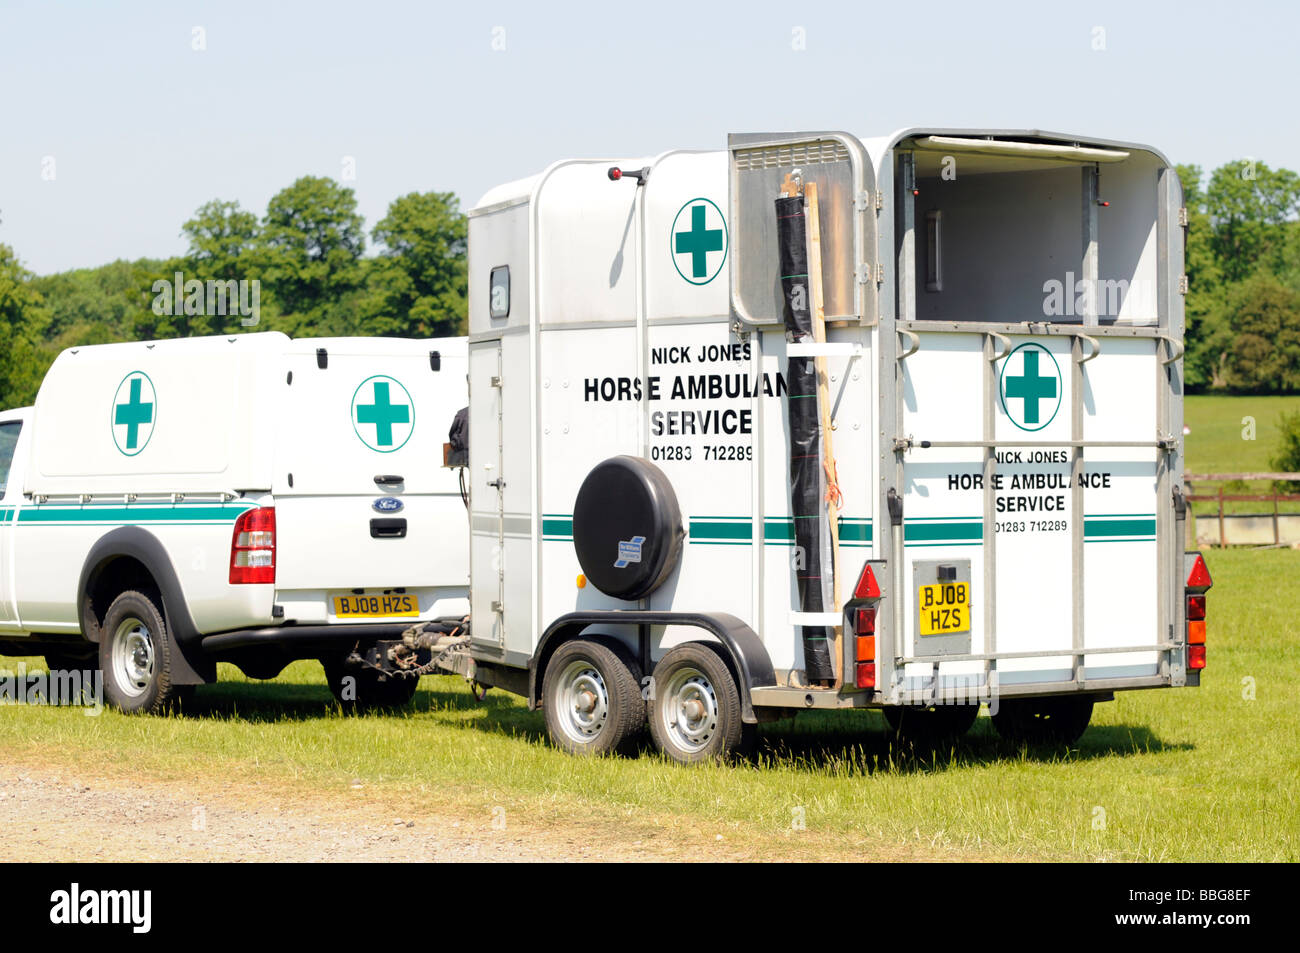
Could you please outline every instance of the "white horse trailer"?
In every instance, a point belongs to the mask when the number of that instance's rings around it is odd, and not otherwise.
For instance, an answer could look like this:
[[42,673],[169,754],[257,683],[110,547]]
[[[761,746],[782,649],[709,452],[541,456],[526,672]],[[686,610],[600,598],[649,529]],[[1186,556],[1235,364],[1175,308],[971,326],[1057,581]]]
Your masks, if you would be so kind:
[[1204,662],[1204,563],[1183,551],[1183,196],[1174,167],[1151,147],[1038,131],[909,129],[878,140],[837,133],[732,135],[724,151],[670,151],[649,159],[570,160],[489,192],[469,214],[469,334],[472,637],[456,666],[480,683],[514,690],[544,710],[552,740],[572,752],[612,750],[646,725],[665,754],[683,762],[720,755],[742,743],[746,727],[800,710],[882,707],[895,730],[950,736],[965,730],[986,702],[1000,731],[1031,740],[1074,741],[1085,728],[1094,703],[1125,689],[1197,685]]

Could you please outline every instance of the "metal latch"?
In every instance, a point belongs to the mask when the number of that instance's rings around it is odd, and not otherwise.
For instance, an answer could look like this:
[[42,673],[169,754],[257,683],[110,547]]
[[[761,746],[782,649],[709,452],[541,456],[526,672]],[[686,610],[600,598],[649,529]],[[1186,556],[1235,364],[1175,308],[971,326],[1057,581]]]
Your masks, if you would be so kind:
[[505,481],[499,477],[492,481],[488,481],[486,485],[494,488],[500,490],[504,489],[505,485]]
[[490,386],[494,388],[502,388],[502,378],[499,376],[492,376],[490,379]]

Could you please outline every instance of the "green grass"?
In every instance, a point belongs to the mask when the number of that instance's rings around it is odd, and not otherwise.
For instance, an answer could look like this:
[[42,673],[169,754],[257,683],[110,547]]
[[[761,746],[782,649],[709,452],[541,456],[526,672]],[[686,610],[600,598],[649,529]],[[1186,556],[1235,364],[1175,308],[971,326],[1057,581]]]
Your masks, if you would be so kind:
[[[1227,551],[1208,556],[1217,585],[1210,594],[1209,666],[1201,688],[1123,693],[1097,709],[1092,726],[1071,752],[1017,749],[999,740],[984,717],[956,749],[917,758],[891,754],[877,713],[802,714],[794,721],[765,726],[758,762],[690,769],[676,767],[647,751],[637,758],[582,760],[563,755],[545,743],[542,716],[496,690],[478,704],[456,678],[427,678],[410,713],[394,717],[345,717],[333,710],[316,664],[297,663],[273,683],[249,682],[223,666],[222,682],[200,690],[190,714],[180,717],[85,716],[75,709],[0,708],[0,757],[130,777],[281,786],[345,801],[354,780],[361,780],[373,803],[418,801],[484,823],[497,804],[523,825],[616,843],[674,837],[692,857],[709,856],[720,834],[751,856],[868,859],[919,856],[1142,860],[1300,860],[1300,704],[1294,681],[1300,666],[1300,638],[1294,608],[1300,551]],[[803,808],[807,830],[792,831],[794,809]],[[1243,696],[1245,678],[1254,679],[1254,700]],[[1105,828],[1093,829],[1097,807],[1105,812]]]
[[[1187,472],[1200,473],[1261,472],[1273,470],[1269,460],[1277,451],[1280,440],[1278,422],[1280,413],[1300,411],[1300,396],[1261,396],[1191,395],[1185,400],[1185,421],[1191,432],[1186,438],[1185,468]],[[1242,502],[1225,503],[1225,512],[1250,513],[1271,512],[1271,502]],[[1269,493],[1273,491],[1269,481],[1251,481],[1244,487],[1226,492],[1253,493]],[[1217,512],[1217,502],[1194,503],[1194,512],[1198,515]],[[1245,439],[1245,417],[1253,417],[1255,422],[1255,440]],[[1203,484],[1195,488],[1198,493],[1216,493],[1218,484]],[[1300,503],[1282,503],[1280,511],[1300,511]]]

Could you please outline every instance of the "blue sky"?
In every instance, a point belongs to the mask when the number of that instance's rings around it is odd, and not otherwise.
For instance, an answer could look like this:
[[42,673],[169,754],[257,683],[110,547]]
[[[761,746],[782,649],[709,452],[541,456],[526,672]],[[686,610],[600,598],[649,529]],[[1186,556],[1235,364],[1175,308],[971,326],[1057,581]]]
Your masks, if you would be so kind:
[[[609,3],[15,3],[0,1],[0,76],[5,94],[4,132],[0,139],[0,242],[14,246],[28,267],[40,273],[185,250],[178,228],[202,202],[232,198],[261,215],[270,196],[304,173],[342,178],[346,156],[355,162],[354,189],[369,228],[395,197],[416,190],[454,190],[467,208],[492,185],[532,173],[559,157],[647,154],[671,148],[721,148],[729,131],[842,128],[867,137],[909,125],[1035,127],[1151,143],[1177,161],[1213,166],[1243,155],[1300,170],[1299,59],[1291,46],[1300,32],[1300,3],[1045,3]],[[1093,50],[1097,27],[1104,30],[1105,50]],[[796,29],[804,31],[806,49],[793,50]]]

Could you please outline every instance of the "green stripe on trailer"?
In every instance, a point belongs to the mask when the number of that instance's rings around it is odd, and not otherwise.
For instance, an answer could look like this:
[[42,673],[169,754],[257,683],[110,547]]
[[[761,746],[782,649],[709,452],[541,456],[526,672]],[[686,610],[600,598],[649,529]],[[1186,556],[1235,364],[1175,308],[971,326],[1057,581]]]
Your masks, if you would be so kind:
[[754,533],[752,520],[721,517],[709,517],[700,519],[692,519],[689,523],[689,538],[694,542],[725,544],[750,544],[753,540]]
[[905,545],[919,545],[969,544],[982,543],[983,537],[983,520],[977,517],[965,518],[924,518],[904,520],[904,535]]
[[1155,514],[1126,514],[1122,516],[1085,516],[1084,533],[1085,541],[1092,542],[1123,541],[1142,541],[1155,540],[1156,524]]
[[572,540],[573,529],[571,516],[558,514],[544,514],[542,520],[542,535],[544,540]]

